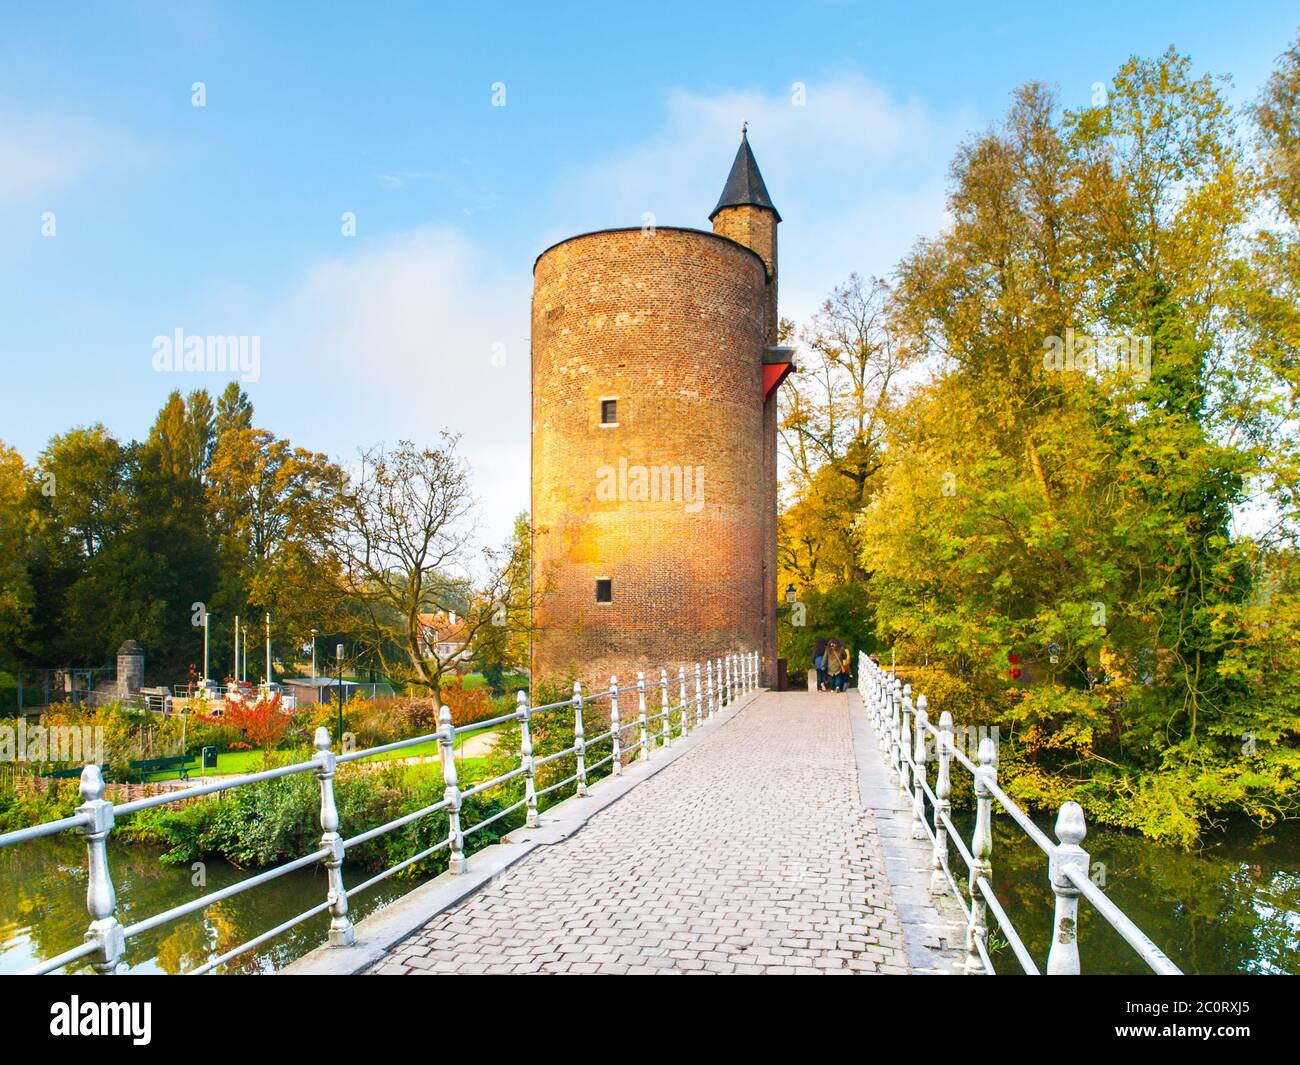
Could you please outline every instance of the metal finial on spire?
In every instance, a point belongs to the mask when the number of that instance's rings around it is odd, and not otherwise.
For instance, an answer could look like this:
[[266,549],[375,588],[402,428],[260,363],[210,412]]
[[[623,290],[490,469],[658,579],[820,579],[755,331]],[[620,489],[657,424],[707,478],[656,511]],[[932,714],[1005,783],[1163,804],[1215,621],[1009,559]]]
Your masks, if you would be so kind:
[[747,136],[748,123],[747,120],[742,122],[742,138]]

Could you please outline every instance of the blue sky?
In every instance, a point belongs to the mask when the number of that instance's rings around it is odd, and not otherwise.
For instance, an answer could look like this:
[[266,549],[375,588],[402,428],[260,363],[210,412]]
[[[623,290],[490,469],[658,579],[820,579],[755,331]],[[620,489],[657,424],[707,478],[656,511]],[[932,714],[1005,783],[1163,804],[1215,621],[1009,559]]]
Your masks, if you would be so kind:
[[[527,502],[528,314],[532,260],[547,244],[577,231],[642,221],[706,227],[746,119],[781,225],[781,313],[801,320],[850,271],[885,274],[916,239],[941,227],[947,165],[957,143],[1001,116],[1014,87],[1031,78],[1056,83],[1066,105],[1081,105],[1129,54],[1154,55],[1173,43],[1205,71],[1232,75],[1234,100],[1251,99],[1300,24],[1295,3],[995,4],[816,3],[529,5],[47,4],[4,13],[0,45],[0,437],[33,461],[49,436],[75,425],[102,422],[123,439],[143,435],[169,390],[224,386],[220,375],[155,373],[152,339],[174,333],[260,336],[261,376],[247,385],[262,426],[346,461],[364,444],[458,431],[479,478],[486,536],[497,540]],[[807,107],[792,107],[793,83],[807,85]],[[192,83],[205,83],[206,107],[192,106]],[[342,235],[342,213],[356,215],[356,236]],[[496,82],[505,84],[505,107],[491,105]],[[56,235],[40,232],[50,211]]]

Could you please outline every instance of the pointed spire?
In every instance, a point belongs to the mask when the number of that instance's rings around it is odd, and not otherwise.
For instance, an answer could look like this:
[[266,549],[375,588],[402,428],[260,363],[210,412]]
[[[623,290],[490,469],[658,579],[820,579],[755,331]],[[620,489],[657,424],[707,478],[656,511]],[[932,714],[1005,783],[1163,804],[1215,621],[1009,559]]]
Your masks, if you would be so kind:
[[710,221],[724,207],[747,206],[763,207],[772,210],[778,223],[781,218],[770,198],[747,138],[747,121],[742,125],[742,139],[720,199],[710,216]]

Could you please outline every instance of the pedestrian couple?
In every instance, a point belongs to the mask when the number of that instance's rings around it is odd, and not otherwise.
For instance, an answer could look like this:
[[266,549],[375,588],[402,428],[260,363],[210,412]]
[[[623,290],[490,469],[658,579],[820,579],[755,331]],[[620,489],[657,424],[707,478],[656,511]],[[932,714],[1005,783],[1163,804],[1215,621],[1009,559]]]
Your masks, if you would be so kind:
[[814,665],[817,671],[819,691],[843,692],[849,678],[849,667],[848,654],[842,642],[835,638],[828,639],[818,639],[814,651]]

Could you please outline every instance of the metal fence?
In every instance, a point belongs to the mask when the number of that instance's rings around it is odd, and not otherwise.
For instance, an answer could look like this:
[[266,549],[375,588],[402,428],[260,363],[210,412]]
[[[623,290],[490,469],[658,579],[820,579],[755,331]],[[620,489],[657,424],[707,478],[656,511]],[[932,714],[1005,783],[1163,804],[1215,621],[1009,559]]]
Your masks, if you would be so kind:
[[[1025,973],[1037,975],[1041,972],[993,891],[991,813],[994,800],[1047,856],[1049,881],[1055,897],[1053,931],[1045,969],[1048,975],[1077,974],[1081,972],[1078,945],[1078,900],[1082,895],[1157,975],[1181,975],[1179,968],[1091,881],[1089,853],[1080,846],[1087,833],[1083,809],[1076,801],[1063,803],[1054,828],[1059,842],[1053,843],[997,784],[997,748],[991,736],[980,738],[976,763],[955,745],[951,713],[943,711],[937,727],[930,722],[926,696],[920,695],[914,708],[911,687],[860,652],[858,676],[860,696],[873,719],[882,752],[905,800],[912,805],[914,839],[930,839],[933,846],[930,891],[934,896],[951,892],[964,912],[967,926],[967,974],[996,974],[988,949],[990,913]],[[954,760],[971,775],[976,808],[975,823],[969,848],[951,820],[951,765]],[[960,891],[949,864],[950,842],[967,869],[967,892]],[[937,765],[933,787],[926,778],[932,741]]]
[[[620,686],[615,676],[606,690],[587,694],[577,682],[571,699],[532,708],[522,690],[513,713],[454,727],[449,707],[440,709],[439,731],[340,755],[331,750],[328,730],[318,727],[314,737],[315,756],[307,761],[117,804],[104,799],[105,784],[99,766],[87,765],[80,776],[81,806],[69,817],[0,835],[0,848],[71,831],[85,839],[88,871],[87,907],[91,921],[80,945],[28,968],[23,975],[48,974],[80,959],[91,958],[94,969],[103,975],[117,972],[131,938],[318,862],[327,870],[327,897],[294,917],[196,967],[189,975],[205,974],[321,913],[330,913],[328,944],[344,948],[355,941],[348,900],[388,877],[445,850],[450,874],[466,872],[465,838],[522,808],[526,827],[538,827],[538,799],[571,786],[576,797],[588,794],[588,777],[609,764],[611,775],[620,775],[627,755],[649,761],[656,746],[668,746],[714,716],[721,708],[758,687],[760,659],[756,652],[741,652],[694,666],[694,692],[689,692],[685,667],[679,667],[674,686],[666,669],[659,672],[659,711],[648,710],[645,673],[638,673],[636,686]],[[116,819],[162,805],[311,771],[319,779],[321,839],[318,850],[126,926],[118,921],[115,889],[109,869],[107,844]],[[338,765],[432,741],[439,743],[445,789],[443,800],[344,839],[332,784]],[[347,890],[341,872],[348,850],[441,811],[448,812],[447,837]],[[518,767],[461,789],[454,754],[456,735],[518,721],[521,737]],[[573,744],[543,757],[534,757],[530,726],[534,716],[563,709],[574,710]],[[471,826],[461,825],[463,800],[522,777],[525,797]],[[575,757],[575,772],[540,790],[536,787],[536,769],[566,756]],[[598,736],[586,738],[583,719],[584,707],[607,703],[610,727]],[[636,693],[636,718],[623,722],[619,698]],[[609,753],[588,765],[590,751],[608,742]],[[632,730],[636,740],[625,745],[622,738]]]

